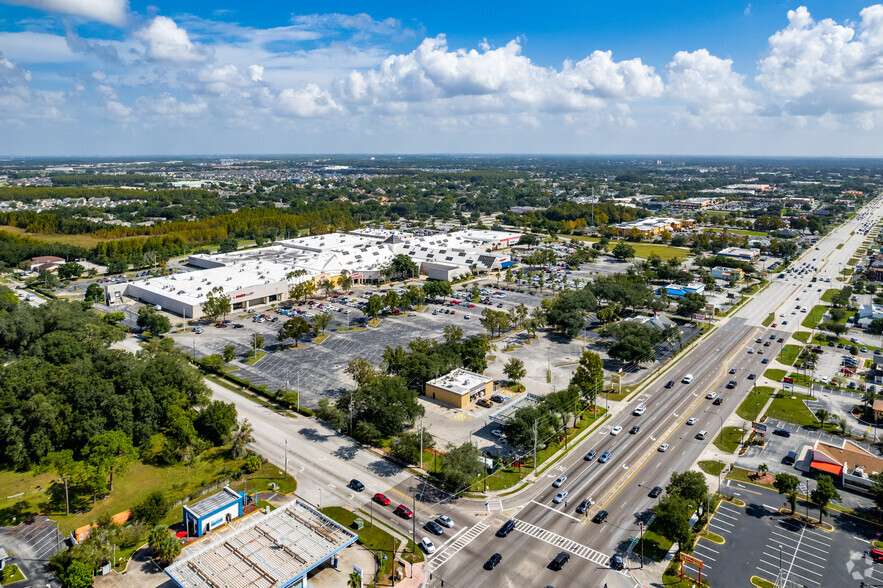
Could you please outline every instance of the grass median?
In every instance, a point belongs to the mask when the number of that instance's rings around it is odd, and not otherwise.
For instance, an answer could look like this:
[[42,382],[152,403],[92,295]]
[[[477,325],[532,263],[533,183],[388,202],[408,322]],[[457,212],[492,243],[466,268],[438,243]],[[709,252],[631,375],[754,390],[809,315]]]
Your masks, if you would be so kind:
[[828,308],[826,305],[815,305],[801,323],[802,326],[811,329],[816,327],[822,319]]
[[714,436],[714,445],[722,451],[732,454],[737,450],[746,431],[740,427],[727,426],[723,428],[721,432]]
[[757,386],[752,388],[748,395],[737,408],[736,413],[742,418],[749,421],[757,420],[759,410],[763,408],[769,399],[775,392],[774,388],[767,386]]

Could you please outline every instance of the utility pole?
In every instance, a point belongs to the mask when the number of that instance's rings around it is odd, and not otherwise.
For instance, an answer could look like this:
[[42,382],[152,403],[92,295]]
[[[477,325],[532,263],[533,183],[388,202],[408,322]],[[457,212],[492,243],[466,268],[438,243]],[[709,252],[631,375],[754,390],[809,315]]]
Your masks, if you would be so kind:
[[287,439],[285,439],[284,442],[284,472],[286,478],[287,476],[287,461],[288,457],[287,452]]
[[299,369],[297,376],[297,405],[297,411],[299,414],[299,401],[300,381],[300,371]]
[[[412,543],[415,550],[417,549],[416,538],[416,522],[417,518],[416,513],[416,492],[417,490],[415,486],[412,496]],[[413,564],[411,567],[411,577],[413,577]]]
[[641,564],[640,566],[642,570],[643,568],[643,533],[644,527],[643,522],[640,522],[640,544]]
[[533,464],[534,474],[536,477],[537,459],[537,422],[535,419],[533,426]]
[[419,434],[420,454],[419,452],[420,458],[420,469],[423,470],[423,430],[422,419],[420,419],[419,426]]

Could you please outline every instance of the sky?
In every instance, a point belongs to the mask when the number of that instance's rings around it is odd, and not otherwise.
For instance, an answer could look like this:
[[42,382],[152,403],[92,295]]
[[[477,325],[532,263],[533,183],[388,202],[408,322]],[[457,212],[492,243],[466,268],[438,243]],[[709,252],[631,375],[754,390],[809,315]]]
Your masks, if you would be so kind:
[[91,156],[364,153],[586,154],[883,157],[883,4],[851,0],[786,1],[780,0],[592,0],[539,2],[482,0],[437,2],[301,0],[176,0],[0,0],[0,156]]

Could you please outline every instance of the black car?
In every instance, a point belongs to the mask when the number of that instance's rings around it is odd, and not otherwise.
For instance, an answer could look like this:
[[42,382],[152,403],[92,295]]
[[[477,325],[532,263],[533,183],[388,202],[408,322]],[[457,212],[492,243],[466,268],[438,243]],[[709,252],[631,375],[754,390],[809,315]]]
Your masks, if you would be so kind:
[[673,387],[674,385],[674,381],[672,380],[670,380],[666,383],[665,388],[669,389]]
[[590,503],[588,499],[584,499],[576,508],[576,512],[582,514],[586,514],[587,511]]
[[493,402],[500,403],[501,403],[505,402],[506,398],[498,394],[493,394],[490,398]]
[[721,405],[723,401],[723,399],[722,397],[718,397],[713,401],[713,405]]
[[649,495],[651,498],[655,498],[659,496],[662,493],[663,489],[661,486],[656,486],[650,491]]
[[359,481],[355,479],[352,479],[349,484],[349,487],[354,490],[358,492],[362,492],[365,488],[364,484]]
[[568,561],[569,561],[570,557],[569,553],[562,551],[555,557],[551,563],[552,569],[557,570],[561,570]]
[[499,553],[494,553],[487,561],[484,565],[484,569],[489,570],[493,570],[497,564],[501,563],[502,557]]
[[772,434],[779,436],[786,437],[786,438],[791,436],[791,432],[785,429],[775,429]]
[[610,567],[615,570],[622,570],[624,567],[624,565],[622,557],[618,555],[615,555],[611,557],[610,563]]
[[506,537],[514,528],[515,524],[514,520],[510,520],[503,524],[501,528],[497,531],[496,536],[501,537]]
[[243,328],[245,326],[239,323],[234,323],[230,325],[235,329],[239,328]]
[[737,382],[734,380],[730,380],[726,386],[727,389],[733,389],[737,386]]
[[444,531],[443,530],[442,526],[434,521],[428,521],[424,526],[429,531],[436,535],[442,535]]
[[605,510],[600,510],[593,518],[593,522],[594,522],[599,524],[604,522],[607,518],[609,513]]
[[636,425],[631,428],[629,432],[631,434],[636,434],[639,432],[640,428],[640,427]]
[[756,379],[756,374],[754,373],[750,373],[747,379],[749,380],[753,380]]

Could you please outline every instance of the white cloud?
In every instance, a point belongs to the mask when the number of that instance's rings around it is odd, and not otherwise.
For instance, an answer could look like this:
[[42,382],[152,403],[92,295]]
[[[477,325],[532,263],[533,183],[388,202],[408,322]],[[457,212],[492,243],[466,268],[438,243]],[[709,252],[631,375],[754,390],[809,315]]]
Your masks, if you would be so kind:
[[203,101],[187,102],[181,102],[169,93],[165,93],[158,97],[142,97],[137,99],[136,104],[139,109],[145,113],[153,115],[158,115],[162,117],[173,117],[189,119],[191,117],[197,117],[205,112],[207,108],[207,104]]
[[207,92],[215,94],[225,94],[234,90],[249,87],[260,81],[262,73],[260,66],[250,66],[246,75],[233,64],[228,64],[223,66],[209,66],[201,70],[197,75],[197,81],[201,83]]
[[207,58],[205,51],[192,43],[186,30],[178,27],[174,20],[163,16],[156,16],[148,26],[137,32],[135,36],[146,43],[146,57],[151,60],[178,63],[204,62]]
[[292,116],[306,118],[325,116],[342,113],[344,109],[327,93],[314,84],[309,84],[303,90],[285,89],[276,98],[276,113],[282,116]]
[[561,70],[537,66],[521,53],[520,41],[514,40],[499,48],[493,49],[484,44],[480,50],[449,50],[444,35],[433,38],[426,38],[412,53],[387,57],[379,67],[365,72],[355,71],[336,81],[335,88],[342,101],[363,107],[389,108],[391,103],[398,109],[407,104],[424,104],[456,110],[519,112],[526,110],[567,111],[601,108],[609,101],[623,101],[656,97],[662,93],[662,79],[638,59],[619,62],[613,61],[611,52],[596,51],[577,63],[565,62]]
[[128,0],[1,0],[8,4],[22,5],[42,10],[81,17],[114,25],[121,26],[125,24],[128,12]]
[[65,96],[63,92],[39,90],[31,88],[31,72],[15,64],[0,53],[0,110],[4,115],[0,119],[0,126],[16,125],[27,119],[60,119],[64,118],[61,108],[65,102]]
[[20,32],[6,32],[0,33],[0,51],[9,58],[19,63],[59,63],[76,61],[78,57],[69,47],[65,37],[46,33],[24,31]]
[[693,52],[679,51],[667,66],[668,82],[666,90],[668,95],[686,104],[688,114],[692,116],[691,124],[699,127],[709,124],[735,128],[738,119],[757,110],[754,93],[744,85],[744,76],[732,70],[733,62],[729,59],[722,59],[712,55],[704,48]]

